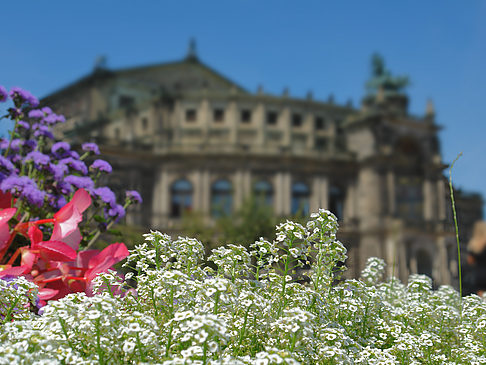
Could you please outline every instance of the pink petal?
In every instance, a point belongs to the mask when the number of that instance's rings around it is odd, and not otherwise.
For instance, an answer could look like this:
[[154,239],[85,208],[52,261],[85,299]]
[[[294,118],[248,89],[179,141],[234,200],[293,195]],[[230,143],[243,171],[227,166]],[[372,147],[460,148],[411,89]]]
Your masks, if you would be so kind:
[[91,198],[89,194],[86,190],[82,189],[78,189],[71,200],[76,208],[80,213],[82,213],[90,206],[91,202]]
[[36,262],[38,258],[38,254],[32,252],[30,248],[27,246],[24,247],[20,248],[21,254],[21,262],[22,266],[24,266],[29,269],[27,270],[30,272],[33,266]]
[[103,272],[107,270],[115,264],[123,259],[129,255],[128,249],[126,247],[124,243],[116,243],[107,247],[103,250],[97,255],[92,258],[89,263],[90,270],[86,271],[85,277],[89,283],[98,273]]
[[38,244],[38,248],[40,251],[41,255],[45,260],[60,261],[71,261],[76,259],[77,252],[71,247],[66,244],[66,243],[58,241],[43,241]]
[[10,239],[10,232],[8,224],[1,224],[0,227],[0,252],[7,246],[8,242]]
[[56,230],[54,230],[52,235],[51,236],[50,240],[53,241],[61,241],[67,244],[74,249],[77,250],[82,239],[82,237],[79,229],[77,227],[75,230],[63,237],[61,235],[61,231],[60,229]]
[[0,208],[10,208],[12,204],[12,197],[11,193],[5,193],[1,191],[0,192]]
[[31,248],[34,249],[36,248],[37,244],[43,240],[43,234],[41,230],[36,226],[30,226],[28,230],[28,235],[31,242]]
[[29,271],[29,268],[26,267],[22,265],[23,266],[17,266],[8,268],[1,271],[0,272],[0,278],[1,278],[8,275],[11,276],[19,276]]
[[17,208],[8,208],[0,210],[0,224],[4,224],[14,216],[17,210]]
[[[65,237],[77,229],[78,223],[82,221],[82,216],[80,212],[71,204],[73,203],[69,203],[58,211],[54,216],[56,222],[53,231],[53,236],[60,240]],[[64,211],[63,209],[67,207]]]
[[43,289],[39,289],[39,299],[46,301],[54,297],[55,295],[59,293],[59,290],[48,288],[41,288]]

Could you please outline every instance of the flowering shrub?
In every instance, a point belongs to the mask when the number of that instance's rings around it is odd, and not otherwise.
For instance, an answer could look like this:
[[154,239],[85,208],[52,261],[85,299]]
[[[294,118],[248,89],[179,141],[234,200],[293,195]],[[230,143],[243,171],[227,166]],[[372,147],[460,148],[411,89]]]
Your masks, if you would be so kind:
[[[217,264],[215,268],[202,265],[205,259],[203,245],[198,240],[179,237],[176,241],[164,234],[153,232],[145,235],[145,241],[131,251],[125,264],[134,274],[122,279],[112,271],[99,274],[93,281],[95,296],[89,297],[84,293],[70,294],[44,307],[42,317],[19,311],[14,321],[5,321],[0,327],[0,363],[105,364],[145,363],[170,364],[318,364],[473,364],[486,363],[486,302],[474,295],[462,299],[455,290],[445,285],[432,291],[431,279],[420,275],[412,275],[406,285],[393,278],[383,281],[384,263],[379,259],[371,259],[360,280],[347,280],[331,285],[339,276],[339,265],[346,257],[346,249],[336,238],[337,220],[329,211],[321,210],[304,226],[290,222],[277,226],[277,239],[272,242],[261,239],[253,244],[249,251],[237,245],[217,249],[207,258]],[[24,297],[25,288],[18,292],[10,289],[7,295],[10,301]],[[136,291],[127,284],[136,281]],[[0,287],[11,287],[13,280]],[[312,268],[305,271],[300,268],[308,265]]]
[[[0,102],[12,101],[12,105],[4,117],[15,122],[9,139],[0,140],[0,237],[0,278],[6,279],[21,275],[35,284],[36,299],[32,300],[30,291],[12,307],[7,301],[0,311],[5,320],[9,320],[26,310],[36,310],[48,300],[58,299],[69,293],[80,292],[91,294],[91,283],[97,273],[105,271],[128,255],[128,251],[123,243],[112,244],[100,252],[96,250],[77,250],[89,247],[117,221],[125,215],[125,209],[132,203],[142,201],[137,191],[127,191],[124,206],[118,204],[114,192],[105,186],[97,187],[97,182],[103,174],[110,173],[112,169],[108,162],[98,159],[87,165],[93,156],[101,153],[95,143],[85,143],[80,148],[85,152],[80,156],[67,142],[55,141],[50,128],[55,124],[65,122],[64,116],[55,114],[48,106],[38,109],[39,101],[28,92],[19,88],[14,88],[8,93],[5,88],[0,86]],[[87,219],[83,221],[83,213],[90,211]],[[8,285],[10,292],[13,285],[18,289],[19,283]]]
[[[12,105],[4,117],[13,121],[14,125],[9,139],[0,139],[0,148],[2,152],[0,159],[0,191],[12,194],[18,213],[12,218],[16,222],[24,222],[38,218],[50,218],[71,199],[75,191],[82,188],[88,192],[93,201],[89,218],[80,225],[82,240],[80,241],[81,247],[90,247],[101,233],[108,231],[111,226],[125,215],[125,209],[132,203],[141,201],[140,195],[135,191],[128,191],[124,205],[119,204],[115,194],[109,187],[96,185],[102,178],[113,171],[108,161],[93,158],[101,153],[95,143],[83,143],[79,154],[69,143],[55,140],[51,128],[57,124],[66,122],[64,116],[55,114],[49,107],[38,108],[40,102],[28,92],[19,88],[13,88],[8,94],[5,88],[0,86],[0,102],[11,101]],[[45,230],[52,229],[46,225]]]

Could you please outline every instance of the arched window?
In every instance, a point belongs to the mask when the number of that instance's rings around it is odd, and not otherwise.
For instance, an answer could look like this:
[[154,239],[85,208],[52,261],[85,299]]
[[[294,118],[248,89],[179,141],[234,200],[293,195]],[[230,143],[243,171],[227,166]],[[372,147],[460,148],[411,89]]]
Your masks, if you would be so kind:
[[421,220],[423,216],[423,203],[422,178],[415,176],[403,176],[397,176],[395,188],[396,198],[397,216],[407,221],[414,221]]
[[172,184],[171,189],[171,217],[180,218],[184,212],[190,211],[192,208],[193,200],[192,196],[193,192],[193,188],[191,183],[185,179],[179,179]]
[[263,180],[256,182],[253,187],[253,192],[255,197],[258,202],[262,202],[270,206],[273,204],[273,188],[271,184],[267,181]]
[[343,217],[344,199],[344,194],[342,189],[336,186],[331,186],[330,188],[329,203],[329,209],[340,221]]
[[294,214],[299,214],[307,216],[309,213],[310,190],[306,183],[301,182],[297,182],[292,185],[291,213],[291,214],[296,215]]
[[230,182],[226,180],[218,180],[214,182],[211,188],[211,215],[214,217],[219,217],[225,215],[230,215],[232,211],[232,186]]
[[429,251],[427,251],[423,249],[419,249],[416,253],[417,271],[418,274],[423,274],[428,276],[432,279],[432,260],[428,252]]

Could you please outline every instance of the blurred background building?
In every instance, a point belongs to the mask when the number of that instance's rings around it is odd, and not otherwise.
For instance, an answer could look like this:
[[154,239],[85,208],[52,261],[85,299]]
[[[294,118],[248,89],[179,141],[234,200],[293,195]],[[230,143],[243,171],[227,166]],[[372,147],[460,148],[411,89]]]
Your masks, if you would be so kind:
[[[421,117],[408,113],[407,77],[394,76],[386,69],[383,59],[376,54],[372,60],[372,73],[360,107],[336,104],[331,100],[314,100],[311,91],[304,99],[292,98],[287,89],[280,95],[269,95],[261,87],[253,94],[200,61],[192,41],[186,57],[179,61],[111,71],[103,59],[98,60],[93,72],[43,99],[46,104],[67,117],[67,122],[57,130],[58,135],[76,144],[90,140],[98,143],[104,157],[113,164],[115,172],[109,183],[115,189],[138,189],[144,198],[143,206],[126,218],[128,223],[166,231],[178,231],[185,211],[201,212],[209,225],[216,217],[236,211],[250,194],[263,197],[262,202],[272,207],[275,216],[284,217],[300,213],[306,215],[321,208],[330,209],[340,220],[340,238],[348,249],[348,276],[357,276],[369,256],[383,257],[387,262],[389,274],[394,274],[405,280],[411,272],[431,275],[438,284],[454,284],[457,274],[457,254],[447,179],[444,174],[447,165],[442,161],[434,108],[430,101]],[[456,200],[464,243],[468,241],[474,222],[482,218],[482,196],[456,191]]]

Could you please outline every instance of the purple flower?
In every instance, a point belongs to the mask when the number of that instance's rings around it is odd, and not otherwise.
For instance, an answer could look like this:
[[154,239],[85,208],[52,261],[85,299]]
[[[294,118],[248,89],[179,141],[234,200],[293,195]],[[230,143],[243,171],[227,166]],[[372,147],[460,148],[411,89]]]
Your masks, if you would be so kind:
[[130,191],[126,191],[126,198],[131,201],[134,202],[138,203],[142,203],[142,199],[140,195],[137,191],[133,190],[128,190]]
[[100,153],[98,145],[94,143],[84,143],[82,146],[82,150],[88,152],[92,152],[97,155],[101,154]]
[[68,157],[60,160],[59,163],[61,163],[69,166],[76,171],[80,172],[84,175],[88,174],[88,170],[84,162],[73,158],[72,157]]
[[22,191],[22,189],[29,185],[31,186],[35,185],[36,186],[35,182],[26,176],[22,176],[12,175],[4,179],[0,184],[0,189],[5,192],[9,192],[14,193]]
[[0,167],[1,167],[7,171],[8,173],[12,173],[15,171],[15,167],[10,160],[2,156],[0,156]]
[[71,150],[70,152],[69,150],[69,156],[76,160],[78,160],[80,158],[79,154],[75,151]]
[[57,201],[56,204],[56,209],[59,209],[63,207],[63,206],[67,204],[67,202],[64,196],[60,196]]
[[24,121],[21,120],[17,122],[18,127],[21,127],[27,130],[30,128],[30,124]]
[[64,123],[65,121],[65,117],[62,115],[58,115],[53,113],[48,115],[44,118],[43,117],[43,122],[48,125],[54,125],[58,123]]
[[24,159],[25,162],[32,161],[33,161],[35,165],[39,166],[43,166],[48,165],[50,160],[49,156],[38,151],[33,151],[29,153],[28,153]]
[[110,188],[106,187],[101,187],[99,188],[98,188],[93,191],[95,195],[99,197],[102,201],[108,204],[112,207],[116,207],[116,197],[114,193]]
[[66,172],[68,172],[68,166],[65,165],[61,163],[57,164],[50,163],[48,169],[48,170],[53,176],[55,181],[62,181]]
[[85,189],[89,191],[92,191],[94,187],[94,183],[92,179],[88,177],[82,177],[73,175],[69,175],[63,180],[68,183],[79,189],[81,188]]
[[98,159],[94,161],[90,167],[91,168],[95,170],[103,171],[104,172],[110,173],[112,172],[112,168],[110,164],[104,160]]
[[62,194],[66,195],[71,193],[72,191],[72,185],[64,181],[58,181],[56,184],[57,190]]
[[38,189],[37,186],[29,185],[25,187],[21,193],[21,196],[25,197],[28,201],[30,203],[39,206],[39,207],[43,205],[46,194],[45,192]]
[[8,93],[5,87],[4,87],[0,85],[0,102],[6,102],[8,97]]
[[33,125],[34,132],[34,136],[37,137],[43,136],[48,138],[50,139],[54,139],[54,137],[52,133],[47,126],[42,125],[38,123],[37,123]]
[[39,103],[38,99],[35,97],[29,92],[18,87],[13,87],[10,92],[10,96],[16,105],[18,107],[23,105],[24,104],[28,104],[32,107],[36,107],[40,104]]
[[26,176],[22,176],[10,175],[0,183],[0,189],[5,192],[10,192],[13,194],[18,194],[22,198],[26,198],[29,203],[39,206],[43,204],[45,196],[45,192],[39,190],[37,185],[34,180],[31,179]]
[[51,108],[46,106],[47,107],[44,107],[40,110],[46,115],[48,115],[53,113],[52,109]]
[[37,146],[37,142],[34,140],[25,140],[24,143],[24,148],[29,148],[27,149],[34,150]]
[[108,210],[108,215],[112,217],[117,217],[117,221],[125,216],[125,210],[122,205],[117,204],[116,205]]
[[[70,151],[70,144],[66,142],[57,142],[52,145],[51,150],[52,153],[57,156],[61,156],[65,154],[63,153],[66,152]],[[60,150],[61,150],[61,152],[57,152]]]
[[38,109],[34,109],[34,110],[29,111],[28,116],[30,118],[36,119],[40,119],[44,117],[44,112],[42,110]]

